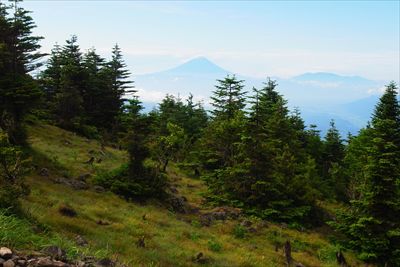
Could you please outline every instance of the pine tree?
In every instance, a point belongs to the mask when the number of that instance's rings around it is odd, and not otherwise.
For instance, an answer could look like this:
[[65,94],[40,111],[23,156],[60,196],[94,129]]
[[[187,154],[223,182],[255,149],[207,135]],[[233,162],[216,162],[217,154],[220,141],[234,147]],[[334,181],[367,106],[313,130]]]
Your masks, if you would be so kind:
[[60,81],[60,89],[56,96],[56,119],[58,124],[62,127],[71,130],[79,130],[84,123],[85,117],[83,105],[83,95],[85,87],[86,74],[82,62],[82,54],[78,45],[76,36],[72,36],[62,48],[61,53],[62,67]]
[[[43,37],[32,36],[32,29],[36,27],[29,13],[31,13],[18,6],[18,1],[14,1],[13,6],[6,6],[0,3],[0,52],[1,54],[0,67],[3,70],[0,75],[0,126],[7,131],[10,139],[14,143],[23,143],[25,139],[22,123],[25,116],[36,104],[40,98],[41,92],[36,82],[29,73],[36,69],[41,65],[39,61],[43,54],[36,51],[40,48],[39,42]],[[13,8],[13,15],[9,16],[8,10]]]
[[112,50],[112,59],[107,64],[105,70],[110,89],[110,93],[106,95],[108,95],[107,103],[108,117],[110,117],[111,122],[114,124],[118,115],[121,111],[127,96],[132,95],[137,91],[133,89],[132,81],[129,80],[130,74],[124,61],[120,47],[116,44]]
[[340,217],[340,223],[335,226],[349,237],[349,244],[360,252],[360,257],[367,261],[376,263],[380,266],[400,266],[400,260],[400,177],[400,109],[396,84],[392,82],[386,88],[385,92],[376,107],[372,119],[371,127],[366,133],[371,136],[363,139],[369,143],[361,144],[367,147],[366,156],[365,176],[358,188],[359,192],[358,198],[353,200],[349,211],[342,213]]
[[336,127],[334,121],[332,120],[324,141],[322,157],[323,158],[322,173],[323,182],[322,187],[322,191],[329,197],[342,200],[346,200],[346,194],[345,190],[347,183],[343,173],[343,160],[345,151],[345,147],[339,132]]
[[[113,125],[117,116],[109,106],[110,105],[109,101],[113,96],[111,88],[107,84],[107,72],[105,69],[105,60],[97,54],[94,47],[86,52],[83,57],[83,65],[86,75],[86,79],[82,93],[83,106],[87,119],[87,124],[95,126],[99,128],[108,129]],[[118,113],[120,110],[119,106]]]
[[211,97],[212,103],[211,103],[214,108],[212,112],[215,118],[221,117],[229,119],[233,118],[236,112],[244,110],[245,104],[245,96],[246,92],[242,90],[244,89],[243,80],[237,80],[236,76],[228,76],[221,80],[217,80],[216,90],[213,92],[213,96]]

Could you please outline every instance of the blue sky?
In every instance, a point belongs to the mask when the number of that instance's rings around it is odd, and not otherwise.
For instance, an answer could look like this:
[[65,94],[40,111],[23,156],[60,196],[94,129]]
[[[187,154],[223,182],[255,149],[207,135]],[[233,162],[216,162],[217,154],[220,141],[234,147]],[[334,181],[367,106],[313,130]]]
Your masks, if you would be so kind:
[[87,49],[94,46],[101,55],[108,56],[112,46],[117,43],[121,46],[127,62],[133,73],[138,74],[159,71],[175,66],[197,56],[204,56],[233,72],[256,77],[275,76],[288,77],[307,72],[323,71],[349,75],[358,75],[377,80],[399,80],[400,51],[400,1],[308,1],[304,2],[296,1],[281,2],[275,1],[255,2],[247,1],[214,1],[183,2],[151,1],[145,2],[133,1],[23,1],[24,8],[34,11],[32,15],[38,27],[34,32],[45,37],[42,43],[44,51],[49,51],[56,42],[62,44],[71,34],[76,34],[82,48]]

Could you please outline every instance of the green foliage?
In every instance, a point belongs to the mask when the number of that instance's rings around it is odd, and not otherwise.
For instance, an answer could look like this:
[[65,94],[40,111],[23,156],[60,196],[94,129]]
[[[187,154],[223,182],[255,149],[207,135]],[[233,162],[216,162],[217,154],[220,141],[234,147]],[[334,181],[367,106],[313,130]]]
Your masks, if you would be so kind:
[[237,238],[245,238],[247,233],[247,232],[246,228],[242,226],[239,224],[235,226],[233,230],[233,235]]
[[29,170],[29,161],[23,158],[22,152],[16,147],[10,144],[8,140],[8,136],[4,132],[0,131],[0,203],[0,209],[7,209],[12,212],[16,212],[19,208],[19,204],[18,199],[22,196],[27,195],[29,191],[28,187],[24,183],[23,177]]
[[[256,94],[248,117],[240,110],[232,115],[226,116],[217,109],[219,115],[210,123],[202,140],[201,162],[208,173],[204,176],[210,189],[208,199],[215,203],[222,204],[229,204],[245,208],[248,213],[256,215],[266,219],[285,221],[311,222],[316,223],[315,201],[317,193],[311,182],[316,175],[315,164],[306,153],[304,146],[306,145],[306,135],[304,124],[298,113],[290,115],[286,105],[286,101],[275,91],[276,83],[269,80],[262,90],[254,90]],[[219,96],[215,94],[214,101]]]
[[220,252],[222,250],[222,246],[221,243],[218,242],[214,240],[209,240],[208,242],[208,246],[209,250],[213,251],[214,252]]
[[159,162],[161,167],[160,170],[165,172],[168,164],[170,160],[177,158],[177,154],[183,146],[186,140],[186,136],[184,130],[179,126],[168,121],[167,126],[167,135],[158,136],[155,142],[154,152],[155,156]]
[[376,108],[372,120],[372,124],[370,128],[363,131],[360,136],[351,139],[347,159],[350,172],[358,171],[362,174],[356,175],[353,197],[349,209],[341,211],[338,216],[339,221],[332,224],[347,237],[347,245],[359,251],[360,258],[366,261],[373,262],[383,266],[396,266],[400,264],[400,225],[399,221],[400,215],[400,186],[399,182],[400,172],[400,107],[397,98],[397,88],[394,83],[390,83]]
[[337,130],[333,120],[332,120],[330,124],[331,126],[326,134],[325,139],[323,143],[322,158],[322,164],[321,181],[320,185],[321,187],[321,191],[327,196],[332,197],[335,199],[345,201],[347,198],[346,190],[348,182],[345,174],[344,173],[343,161],[345,154],[345,147],[342,140],[338,130]]
[[[4,246],[13,248],[42,250],[44,248],[51,246],[58,246],[65,250],[69,259],[75,259],[82,255],[92,255],[101,258],[108,256],[107,250],[99,250],[95,251],[88,247],[85,248],[77,246],[73,241],[59,235],[55,234],[48,229],[48,227],[41,226],[40,228],[32,222],[26,219],[11,215],[8,214],[7,210],[0,209],[0,243]],[[36,231],[33,230],[34,227]]]
[[211,99],[214,109],[212,113],[215,117],[231,119],[237,112],[243,110],[245,106],[245,96],[246,92],[242,90],[244,89],[243,80],[237,80],[236,76],[229,76],[229,75],[221,80],[217,80],[218,83]]
[[87,51],[83,56],[77,41],[77,36],[72,36],[63,47],[56,45],[52,51],[50,58],[47,63],[47,68],[41,73],[40,78],[41,86],[45,95],[46,107],[51,115],[50,117],[59,125],[66,129],[72,130],[91,138],[99,136],[97,132],[91,128],[97,128],[99,132],[110,132],[115,135],[117,130],[123,130],[119,124],[120,116],[123,116],[124,108],[125,95],[135,93],[130,84],[133,82],[126,80],[130,75],[123,60],[120,48],[116,45],[112,51],[112,59],[108,62],[103,58],[98,55],[94,49]]
[[[12,143],[19,144],[25,143],[25,139],[24,130],[22,124],[25,117],[37,103],[41,95],[41,93],[36,81],[28,74],[40,66],[39,60],[44,55],[37,51],[40,47],[39,42],[43,37],[37,37],[32,35],[32,30],[36,27],[29,13],[31,13],[18,6],[16,1],[10,7],[0,2],[0,128],[7,132]],[[8,10],[14,7],[14,13],[10,16]]]

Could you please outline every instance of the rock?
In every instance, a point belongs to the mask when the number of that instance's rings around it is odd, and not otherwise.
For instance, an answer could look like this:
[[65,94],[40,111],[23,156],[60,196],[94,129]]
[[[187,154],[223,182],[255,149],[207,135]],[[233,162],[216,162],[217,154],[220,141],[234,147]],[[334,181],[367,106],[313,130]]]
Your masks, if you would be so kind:
[[105,192],[105,188],[101,186],[97,185],[93,186],[94,191],[99,192],[97,193],[101,193]]
[[194,258],[193,256],[192,261],[200,264],[207,264],[209,260],[206,258],[202,252],[198,253]]
[[100,266],[103,267],[112,267],[116,265],[115,262],[114,262],[111,260],[107,258],[103,258],[105,259],[102,259],[96,262],[96,265],[100,267]]
[[77,190],[85,190],[89,188],[89,187],[86,182],[78,180],[63,178],[65,177],[61,177],[54,179],[54,182],[59,184],[63,184],[71,187]]
[[69,217],[76,217],[77,215],[77,213],[71,206],[67,205],[63,204],[65,205],[61,205],[58,210],[61,215]]
[[0,257],[4,259],[5,260],[7,260],[11,258],[13,254],[11,250],[12,249],[10,249],[6,247],[1,247],[0,250]]
[[82,236],[78,235],[77,235],[75,239],[77,245],[82,246],[87,246],[88,244],[88,243]]
[[53,260],[51,258],[47,257],[41,257],[41,258],[29,260],[28,262],[28,266],[41,267],[70,267],[70,265],[65,263],[61,261]]
[[96,223],[99,225],[101,225],[105,226],[110,225],[110,223],[106,221],[100,220],[99,219]]
[[214,220],[219,220],[236,219],[240,216],[241,212],[241,210],[239,209],[227,207],[219,207],[210,212],[202,214],[199,219],[200,222],[202,226],[210,226]]
[[188,213],[188,207],[186,199],[184,197],[176,196],[171,196],[168,200],[168,202],[173,211],[184,214]]
[[3,263],[3,267],[14,267],[15,265],[15,264],[11,259],[9,260],[8,260]]
[[2,264],[6,261],[4,259],[0,258],[0,266],[4,266]]
[[77,261],[76,263],[75,261],[75,266],[78,267],[85,267],[86,265],[87,264],[83,261]]
[[25,260],[19,259],[21,260],[17,260],[17,265],[20,266],[26,266],[27,261]]
[[48,177],[49,175],[49,170],[47,168],[43,168],[39,171],[39,175],[44,177]]
[[211,225],[213,221],[213,217],[208,214],[204,214],[200,216],[199,220],[201,225],[204,226],[211,226]]
[[71,186],[76,190],[87,190],[89,187],[86,182],[77,180],[71,180]]
[[42,251],[46,254],[57,260],[65,260],[66,258],[66,252],[60,248],[56,246],[51,246],[46,248]]

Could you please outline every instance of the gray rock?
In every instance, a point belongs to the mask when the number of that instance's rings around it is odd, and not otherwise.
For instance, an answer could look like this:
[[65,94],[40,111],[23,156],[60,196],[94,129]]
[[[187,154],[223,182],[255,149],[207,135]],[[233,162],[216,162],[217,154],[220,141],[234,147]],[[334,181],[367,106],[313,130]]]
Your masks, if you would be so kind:
[[77,245],[82,246],[87,246],[88,244],[87,240],[85,240],[82,236],[78,235],[77,235],[75,239]]
[[85,190],[89,188],[89,187],[86,182],[76,180],[72,180],[72,184],[71,182],[73,188],[77,190]]
[[66,258],[66,252],[60,248],[56,246],[50,246],[46,248],[42,251],[53,258],[57,260],[65,260]]
[[15,264],[11,259],[9,260],[8,260],[3,263],[3,267],[14,267],[15,265]]
[[1,247],[0,250],[0,257],[6,260],[11,258],[13,254],[11,250],[12,249],[10,249],[6,247]]
[[4,259],[0,258],[0,266],[4,266],[2,264],[6,261]]
[[188,207],[186,199],[184,197],[176,196],[171,196],[168,200],[168,202],[172,210],[176,212],[185,214],[188,213]]
[[101,186],[96,185],[94,186],[93,187],[94,191],[95,191],[99,193],[101,193],[105,192],[105,188]]
[[26,266],[27,262],[26,260],[20,259],[21,260],[17,260],[17,262],[16,262],[18,266]]
[[85,190],[89,188],[89,187],[86,182],[72,179],[68,179],[63,177],[59,177],[54,180],[55,183],[62,184],[69,186],[77,190]]
[[115,262],[107,258],[103,258],[105,259],[102,259],[98,261],[97,260],[96,266],[103,267],[111,267],[115,266]]
[[43,168],[39,171],[39,175],[46,177],[50,176],[49,175],[49,170],[47,168]]
[[63,262],[59,261],[51,260],[51,259],[47,257],[45,258],[40,258],[28,265],[28,266],[45,267],[68,267],[69,265]]

